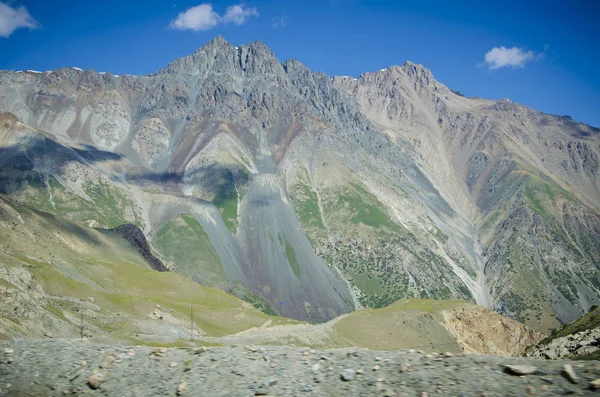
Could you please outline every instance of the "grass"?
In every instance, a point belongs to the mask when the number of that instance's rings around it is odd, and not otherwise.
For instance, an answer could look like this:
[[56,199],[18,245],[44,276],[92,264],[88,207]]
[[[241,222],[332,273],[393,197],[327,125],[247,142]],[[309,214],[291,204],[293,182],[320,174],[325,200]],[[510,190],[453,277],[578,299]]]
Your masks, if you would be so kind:
[[334,328],[337,333],[354,346],[380,350],[390,350],[408,348],[413,348],[428,351],[442,351],[461,352],[461,348],[451,333],[445,329],[437,315],[441,310],[449,310],[466,306],[467,302],[411,299],[399,301],[387,307],[378,309],[362,309],[351,313],[336,323]]
[[375,197],[362,186],[356,183],[349,183],[350,188],[344,189],[340,194],[337,201],[337,208],[346,208],[350,213],[350,221],[354,224],[363,224],[377,228],[386,227],[391,229],[395,229],[395,225],[390,221],[389,217],[384,211],[379,208],[383,205]]
[[310,186],[300,183],[295,186],[295,191],[293,197],[295,198],[294,205],[297,215],[304,229],[312,228],[321,229],[325,229],[322,219],[317,195]]
[[58,215],[64,216],[70,220],[82,223],[92,220],[97,222],[102,227],[110,228],[128,223],[141,224],[134,209],[134,219],[127,218],[125,214],[128,208],[135,208],[133,203],[124,192],[120,191],[111,185],[101,180],[94,182],[86,182],[81,186],[91,200],[87,200],[70,192],[53,177],[48,175],[45,181],[40,175],[28,178],[28,188],[21,193],[21,199],[39,210]]
[[285,245],[286,252],[286,256],[291,267],[295,275],[299,280],[300,278],[300,268],[296,258],[295,252],[294,252],[293,248],[290,243],[286,240]]
[[208,235],[203,229],[201,225],[192,215],[184,213],[168,222],[155,236],[153,243],[165,258],[175,264],[176,271],[205,285],[219,286],[223,288],[228,284],[219,257],[210,240]]
[[222,176],[222,180],[220,180],[218,189],[212,201],[214,205],[218,207],[221,213],[224,222],[227,228],[234,234],[235,234],[238,224],[237,216],[238,198],[238,192],[236,189],[236,183],[234,175],[231,171],[227,170]]

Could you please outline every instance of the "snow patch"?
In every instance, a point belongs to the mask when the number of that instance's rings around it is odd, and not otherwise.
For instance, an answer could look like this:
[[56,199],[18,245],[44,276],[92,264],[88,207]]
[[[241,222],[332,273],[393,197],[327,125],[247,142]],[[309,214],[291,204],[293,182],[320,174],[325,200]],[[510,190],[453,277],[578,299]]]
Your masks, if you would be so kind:
[[42,72],[34,70],[27,70],[24,72],[39,74],[43,73]]
[[71,67],[71,69],[78,70],[79,71],[83,71],[83,69],[76,67]]

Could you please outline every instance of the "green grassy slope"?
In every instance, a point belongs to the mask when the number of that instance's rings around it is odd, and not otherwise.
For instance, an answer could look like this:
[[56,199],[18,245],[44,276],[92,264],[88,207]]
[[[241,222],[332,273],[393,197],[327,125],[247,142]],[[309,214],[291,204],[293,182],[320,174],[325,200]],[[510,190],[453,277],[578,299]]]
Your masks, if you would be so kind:
[[177,273],[162,273],[151,270],[137,251],[132,249],[125,240],[109,231],[84,227],[42,212],[35,211],[2,195],[0,206],[0,289],[5,299],[0,302],[0,334],[13,337],[20,336],[41,337],[44,331],[58,337],[76,337],[79,332],[80,314],[83,313],[86,333],[94,339],[132,343],[148,343],[186,341],[190,336],[192,309],[194,314],[194,327],[199,335],[222,336],[262,325],[270,319],[273,325],[298,322],[264,314],[250,305],[218,289],[204,287]]

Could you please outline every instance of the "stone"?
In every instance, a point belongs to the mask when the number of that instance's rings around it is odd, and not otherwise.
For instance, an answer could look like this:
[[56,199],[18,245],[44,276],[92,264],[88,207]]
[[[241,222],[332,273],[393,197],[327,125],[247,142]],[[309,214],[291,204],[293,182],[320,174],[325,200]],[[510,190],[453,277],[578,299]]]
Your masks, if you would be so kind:
[[443,355],[444,357],[449,358],[454,356],[454,354],[450,352],[444,352]]
[[350,381],[354,380],[357,372],[351,369],[344,369],[341,374],[341,379],[345,381]]
[[311,368],[312,371],[315,372],[319,372],[321,368],[322,367],[318,364],[314,364]]
[[14,362],[14,358],[11,356],[9,356],[6,361],[7,364],[12,364]]
[[112,354],[110,354],[104,359],[100,365],[100,368],[105,369],[109,368],[116,360],[116,357]]
[[376,365],[373,367],[373,371],[376,371],[380,369],[381,367],[380,365]]
[[91,388],[95,390],[96,389],[100,388],[102,384],[107,380],[108,374],[104,373],[99,373],[99,371],[95,370],[88,378],[87,382],[90,387]]
[[179,395],[183,394],[186,388],[187,388],[188,382],[186,381],[184,381],[180,383],[177,388],[177,395]]
[[593,390],[600,390],[600,378],[599,378],[590,382],[590,388]]
[[4,350],[4,354],[6,355],[10,355],[14,354],[14,350],[9,348],[8,348]]
[[528,386],[527,385],[526,390],[527,395],[535,395],[535,388],[532,386]]
[[537,367],[533,366],[525,365],[504,365],[505,371],[511,374],[516,375],[531,375],[537,372]]
[[563,369],[562,373],[572,384],[578,383],[578,378],[571,364],[565,364],[564,366],[563,364]]
[[169,363],[169,368],[173,368],[177,367],[178,363],[177,365],[177,362],[173,361]]
[[399,371],[401,373],[403,373],[408,372],[409,368],[409,367],[405,365],[401,365],[403,366],[400,366]]

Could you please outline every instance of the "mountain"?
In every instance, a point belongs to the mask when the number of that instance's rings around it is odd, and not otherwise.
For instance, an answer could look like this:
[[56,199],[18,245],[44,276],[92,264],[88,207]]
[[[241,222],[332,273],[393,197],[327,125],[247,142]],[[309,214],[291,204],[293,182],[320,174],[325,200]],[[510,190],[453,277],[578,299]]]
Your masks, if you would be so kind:
[[153,252],[166,266],[204,286],[214,286],[249,300],[264,311],[313,322],[324,321],[361,307],[382,307],[404,298],[460,299],[486,306],[543,331],[570,321],[600,302],[600,201],[599,174],[600,131],[566,117],[548,115],[506,100],[496,101],[463,97],[435,80],[428,69],[410,62],[353,78],[314,73],[294,59],[281,63],[261,41],[236,48],[219,36],[191,54],[148,76],[116,75],[66,68],[44,73],[0,71],[0,192],[28,205],[87,226],[109,229],[128,223],[141,228]]

